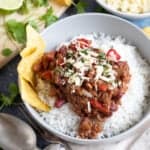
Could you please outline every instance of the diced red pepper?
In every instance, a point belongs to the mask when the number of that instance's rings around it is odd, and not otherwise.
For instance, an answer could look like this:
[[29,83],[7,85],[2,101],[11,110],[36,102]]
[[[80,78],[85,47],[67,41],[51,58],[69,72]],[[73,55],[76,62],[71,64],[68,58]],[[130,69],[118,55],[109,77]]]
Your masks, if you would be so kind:
[[107,91],[108,87],[109,86],[105,83],[100,83],[98,86],[99,90],[104,92]]
[[78,43],[79,41],[80,47],[81,48],[85,48],[90,46],[92,42],[93,41],[89,40],[82,38],[77,39]]
[[117,111],[118,107],[118,105],[114,102],[112,101],[110,106],[110,110],[113,111]]
[[64,57],[66,55],[67,51],[67,47],[64,45],[60,47],[59,51]]
[[60,108],[64,103],[65,105],[65,100],[61,99],[57,99],[55,102],[55,106],[56,108]]
[[77,50],[76,46],[77,45],[72,43],[69,45],[69,49],[72,49],[70,50],[76,51]]
[[90,99],[90,102],[92,106],[92,107],[97,109],[104,114],[108,116],[112,115],[111,114],[111,112],[107,109],[109,108],[107,108],[101,104],[101,103],[96,100],[92,99],[91,101]]
[[64,65],[64,59],[62,58],[60,58],[56,60],[57,65],[61,65],[60,66]]
[[42,79],[46,80],[50,80],[52,76],[52,72],[49,70],[42,72],[41,77]]
[[48,53],[47,52],[46,56],[49,61],[52,61],[55,57],[55,53],[57,52],[53,51],[52,51]]
[[121,57],[118,52],[114,49],[110,49],[107,53],[106,56],[113,59],[114,61],[114,58],[116,62],[117,61],[121,59]]

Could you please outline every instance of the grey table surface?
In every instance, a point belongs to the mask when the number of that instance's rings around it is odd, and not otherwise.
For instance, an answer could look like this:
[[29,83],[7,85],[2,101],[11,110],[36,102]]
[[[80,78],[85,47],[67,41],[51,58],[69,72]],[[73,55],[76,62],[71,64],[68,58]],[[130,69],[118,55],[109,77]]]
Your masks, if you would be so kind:
[[[17,65],[21,57],[17,56],[5,66],[1,69],[0,70],[0,92],[5,93],[7,94],[7,90],[9,83],[13,82],[17,83]],[[22,103],[20,96],[18,96],[16,102],[16,104],[5,108],[0,111],[1,112],[8,113],[18,117],[23,120],[26,121],[26,120],[20,112],[18,108],[20,106],[16,105],[19,103]],[[89,12],[95,12],[99,7],[99,5],[93,0],[82,0],[85,1],[88,5],[86,11]],[[74,6],[71,6],[63,15],[60,19],[61,19],[68,16],[76,14],[76,8],[75,10]],[[46,146],[49,143],[45,142],[37,133],[37,142],[38,146],[42,148]]]

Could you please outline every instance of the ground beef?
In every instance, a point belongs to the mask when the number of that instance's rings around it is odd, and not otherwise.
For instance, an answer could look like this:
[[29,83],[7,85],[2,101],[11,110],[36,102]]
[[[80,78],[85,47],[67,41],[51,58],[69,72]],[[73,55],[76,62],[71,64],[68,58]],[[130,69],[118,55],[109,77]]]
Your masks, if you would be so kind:
[[[128,88],[128,84],[131,76],[129,71],[129,67],[127,62],[121,61],[116,61],[108,60],[110,64],[116,73],[115,77],[118,85],[113,88],[109,88],[111,85],[111,83],[101,80],[103,79],[94,80],[96,73],[95,64],[93,64],[92,68],[88,70],[85,74],[89,79],[84,81],[81,86],[77,86],[74,84],[68,82],[68,78],[63,74],[61,70],[65,68],[66,66],[72,69],[72,64],[64,64],[64,58],[68,58],[70,54],[67,53],[68,47],[63,46],[56,52],[52,52],[44,54],[42,58],[32,67],[34,71],[40,78],[49,82],[53,85],[54,89],[51,95],[56,95],[58,99],[62,99],[70,103],[73,111],[75,112],[82,118],[79,127],[79,134],[81,138],[96,138],[99,132],[102,131],[103,125],[106,119],[111,116],[113,112],[117,110],[120,103],[121,98],[124,94]],[[75,46],[76,45],[72,44],[68,46],[70,51],[72,48],[73,57],[75,56],[76,50]],[[99,51],[94,49],[92,50],[97,52]],[[85,42],[85,41],[81,43],[83,44]],[[77,69],[73,71],[78,71]],[[82,45],[82,47],[84,46],[86,45]]]

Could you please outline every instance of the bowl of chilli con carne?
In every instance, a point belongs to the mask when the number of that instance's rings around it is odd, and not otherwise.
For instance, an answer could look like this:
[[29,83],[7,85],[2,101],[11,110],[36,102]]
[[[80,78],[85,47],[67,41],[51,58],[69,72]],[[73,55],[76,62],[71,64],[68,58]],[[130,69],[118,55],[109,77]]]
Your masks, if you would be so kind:
[[[26,107],[34,119],[42,126],[59,137],[71,142],[82,144],[86,144],[98,142],[114,142],[133,134],[136,130],[142,126],[149,116],[149,112],[148,108],[149,104],[149,98],[150,82],[149,78],[150,72],[150,68],[149,64],[150,58],[148,51],[150,45],[149,40],[137,27],[122,19],[109,15],[92,13],[88,14],[76,15],[59,21],[50,27],[49,27],[41,34],[41,38],[38,43],[45,41],[47,47],[42,51],[37,45],[33,48],[31,48],[34,41],[26,43],[30,48],[26,48],[23,51],[21,55],[22,59],[18,66],[19,80],[21,95]],[[31,32],[26,34],[29,39]],[[26,72],[29,73],[27,77],[25,76]],[[26,89],[30,90],[28,93]],[[24,70],[25,66],[27,71]]]

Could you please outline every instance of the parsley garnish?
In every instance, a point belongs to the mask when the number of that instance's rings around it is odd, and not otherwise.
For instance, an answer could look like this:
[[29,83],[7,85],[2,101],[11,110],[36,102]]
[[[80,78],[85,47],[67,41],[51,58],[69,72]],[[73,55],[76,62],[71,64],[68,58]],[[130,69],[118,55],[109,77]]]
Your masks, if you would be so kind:
[[24,14],[28,13],[30,8],[29,7],[29,2],[31,1],[27,0],[24,0],[23,3],[22,7],[19,9],[19,13]]
[[27,23],[30,25],[35,29],[38,31],[39,30],[38,27],[37,23],[33,20],[31,20]]
[[36,7],[47,6],[48,4],[48,0],[24,0],[22,7],[19,9],[19,12],[23,14],[29,13],[30,10],[34,8],[32,7]]
[[16,21],[17,20],[8,20],[6,23],[6,29],[9,35],[15,40],[20,43],[24,44],[26,41],[26,25],[24,23]]
[[40,6],[44,6],[48,5],[48,0],[32,0],[32,1],[34,5],[34,6],[39,7]]
[[44,21],[46,26],[48,26],[57,21],[58,19],[58,17],[54,15],[54,11],[53,10],[51,6],[43,16],[42,15],[40,19]]
[[87,6],[87,3],[81,0],[76,4],[73,5],[76,7],[77,11],[77,13],[83,13],[87,10],[85,10]]
[[12,54],[12,50],[8,48],[6,48],[2,50],[2,55],[7,57],[11,55]]
[[66,67],[70,69],[72,69],[73,65],[70,63],[66,63]]
[[3,95],[5,94],[0,93],[0,110],[4,107],[12,105],[15,100],[15,99],[19,92],[17,85],[14,83],[10,83],[8,87],[8,95]]
[[85,62],[84,58],[81,58],[81,62],[84,63]]
[[88,55],[87,49],[83,50],[80,52],[83,53],[86,55]]
[[100,52],[98,56],[100,60],[103,59],[107,58],[106,57],[105,53],[101,52]]
[[68,59],[72,57],[73,57],[73,53],[72,52],[68,52],[66,55],[67,60]]

